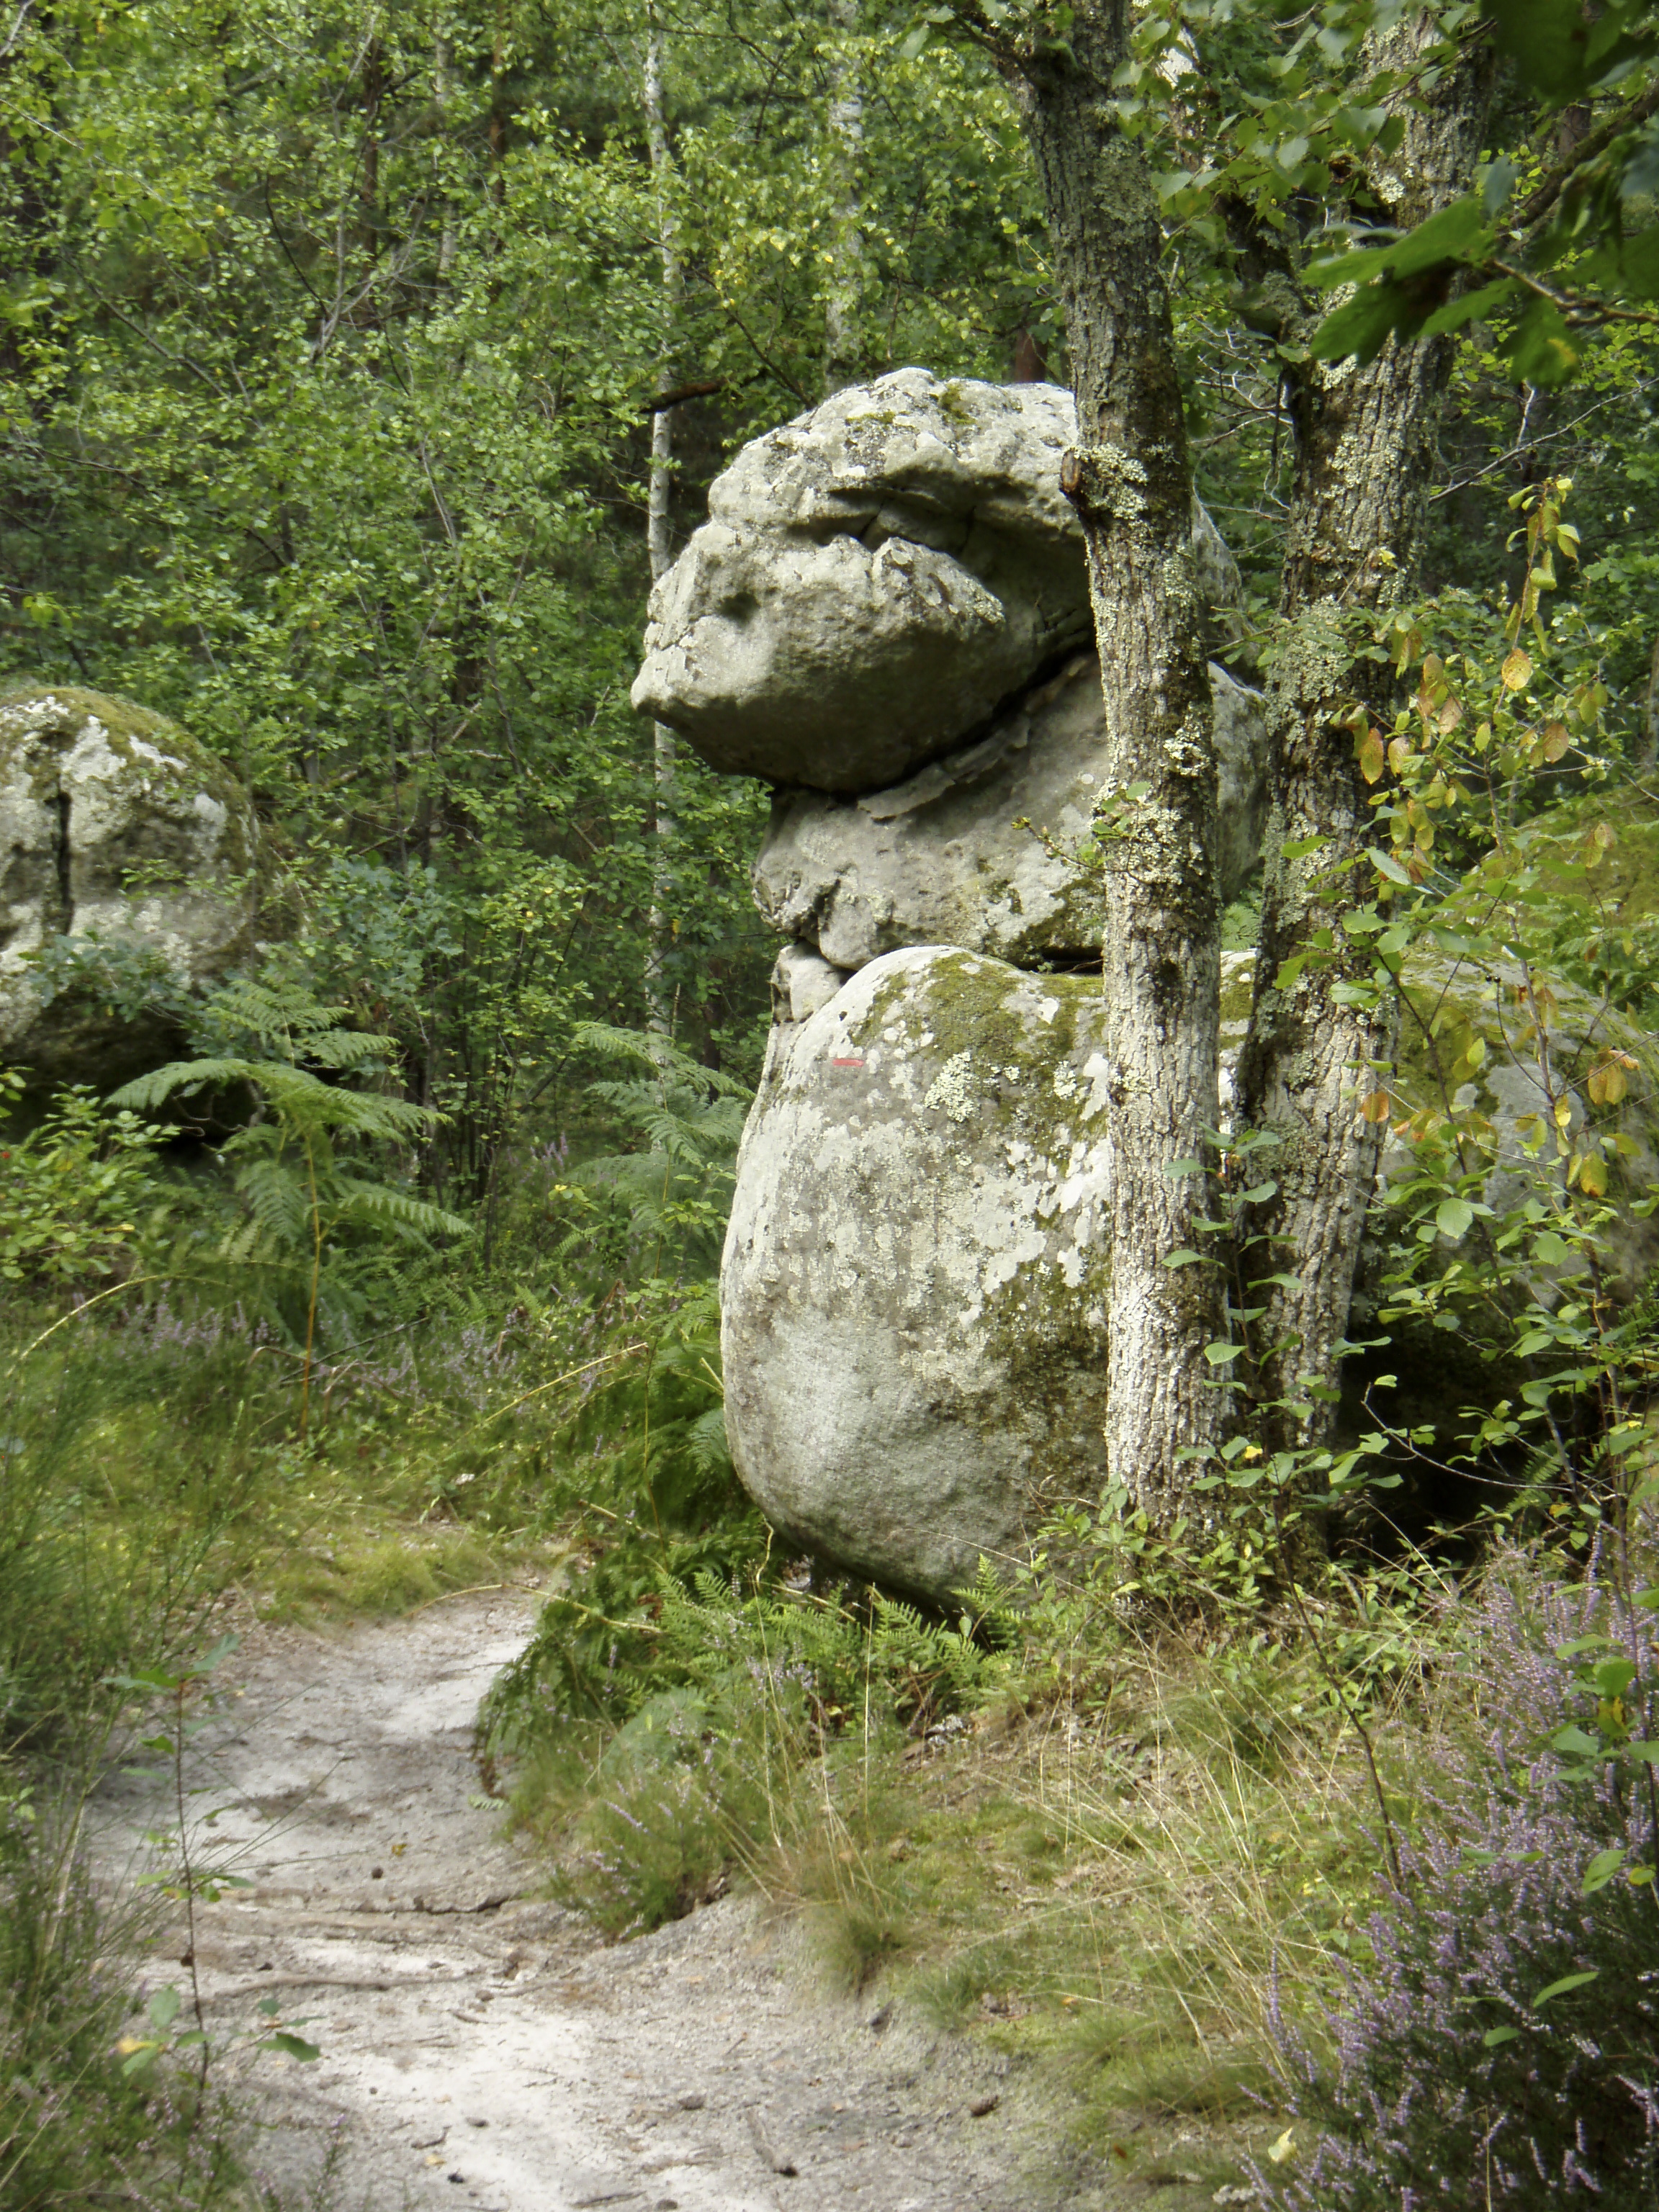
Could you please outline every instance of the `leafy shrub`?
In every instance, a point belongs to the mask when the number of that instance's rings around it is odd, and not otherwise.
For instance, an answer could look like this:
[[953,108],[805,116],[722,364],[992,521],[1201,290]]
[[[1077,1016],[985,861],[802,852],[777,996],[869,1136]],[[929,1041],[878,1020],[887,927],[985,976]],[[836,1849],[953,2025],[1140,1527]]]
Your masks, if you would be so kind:
[[[0,1140],[0,1281],[35,1286],[82,1282],[113,1274],[127,1264],[143,1213],[159,1198],[153,1165],[153,1151],[165,1133],[132,1113],[106,1106],[84,1085],[58,1091],[44,1119],[28,1133]],[[27,1085],[24,1070],[0,1067],[0,1122],[17,1108]]]
[[1293,2181],[1268,2183],[1275,2203],[1304,2212],[1365,2212],[1431,2204],[1535,2207],[1579,2196],[1611,2206],[1652,2205],[1659,2186],[1659,1905],[1653,1885],[1654,1768],[1628,1751],[1652,1716],[1655,1684],[1640,1671],[1650,1631],[1639,1609],[1598,1580],[1536,1583],[1512,1555],[1475,1608],[1455,1692],[1479,1721],[1451,1761],[1422,1837],[1399,1844],[1399,1880],[1387,1879],[1370,1929],[1372,1961],[1350,1970],[1328,2069],[1280,2019],[1297,2112],[1321,2130],[1311,2159]]

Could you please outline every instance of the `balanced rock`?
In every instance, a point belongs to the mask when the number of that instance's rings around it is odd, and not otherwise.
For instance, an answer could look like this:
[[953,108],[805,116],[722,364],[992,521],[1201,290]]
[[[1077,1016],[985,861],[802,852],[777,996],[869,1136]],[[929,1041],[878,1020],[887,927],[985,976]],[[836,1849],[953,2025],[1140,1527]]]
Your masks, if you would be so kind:
[[720,1279],[727,1428],[737,1472],[781,1536],[854,1572],[939,1601],[972,1581],[981,1553],[1005,1562],[1053,1499],[1096,1488],[1103,1477],[1109,1174],[1099,982],[1070,975],[1036,976],[960,950],[922,946],[876,957],[801,1023],[781,1026],[743,1144]]
[[[823,958],[848,971],[902,945],[952,945],[1030,967],[1097,953],[1104,925],[1103,886],[1091,821],[1107,784],[1106,733],[1097,658],[1081,653],[973,744],[932,762],[896,787],[849,800],[805,790],[780,793],[752,877],[757,905],[775,930],[815,946]],[[1221,768],[1222,900],[1233,900],[1259,860],[1266,811],[1265,732],[1260,696],[1212,663],[1215,731]]]
[[220,762],[173,724],[125,701],[78,689],[35,684],[0,695],[0,1060],[27,1065],[45,1082],[86,1081],[105,1090],[171,1055],[183,1035],[164,1000],[220,976],[251,949],[257,910],[258,830],[246,793]]
[[[995,386],[908,368],[846,391],[745,447],[709,491],[709,518],[652,593],[644,663],[631,694],[635,708],[675,728],[717,769],[843,794],[885,790],[979,732],[1000,708],[1093,630],[1080,526],[1060,488],[1060,459],[1076,435],[1072,394],[1050,385]],[[1201,588],[1237,595],[1224,547],[1199,509],[1195,558]]]

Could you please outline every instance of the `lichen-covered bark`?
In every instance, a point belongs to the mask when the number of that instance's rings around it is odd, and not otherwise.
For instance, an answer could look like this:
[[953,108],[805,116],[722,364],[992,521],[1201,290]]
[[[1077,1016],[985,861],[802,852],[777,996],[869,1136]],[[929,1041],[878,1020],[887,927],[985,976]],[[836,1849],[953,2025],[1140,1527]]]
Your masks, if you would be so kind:
[[1202,1241],[1194,1224],[1206,1201],[1202,1177],[1170,1176],[1173,1164],[1200,1156],[1216,1118],[1220,927],[1217,861],[1217,771],[1207,665],[1190,550],[1191,478],[1156,203],[1141,154],[1120,131],[1110,106],[1111,75],[1127,51],[1127,9],[1105,0],[1087,0],[1077,9],[1068,48],[1023,53],[1012,70],[1042,175],[1066,317],[1080,429],[1062,479],[1084,524],[1102,665],[1111,793],[1120,799],[1121,834],[1107,844],[1104,990],[1114,1171],[1107,1439],[1109,1471],[1160,1522],[1174,1517],[1191,1485],[1190,1448],[1214,1441],[1223,1405],[1203,1350],[1223,1332],[1213,1268],[1164,1265],[1170,1254]]
[[[666,1036],[673,1029],[674,1004],[667,968],[675,919],[674,848],[678,839],[677,732],[658,720],[653,724],[653,804],[652,890],[648,917],[645,981],[650,1030]],[[683,287],[679,249],[669,196],[670,151],[664,91],[665,34],[654,5],[648,16],[642,78],[642,98],[651,170],[656,189],[666,338],[657,365],[661,390],[675,386],[674,341]],[[672,409],[659,406],[653,414],[647,520],[647,550],[653,585],[672,566]]]
[[829,0],[828,17],[835,43],[828,121],[829,153],[834,178],[830,266],[825,301],[825,395],[830,395],[858,380],[860,367],[860,313],[864,278],[859,172],[863,153],[863,99],[860,59],[852,44],[860,28],[860,0]]
[[[1399,1016],[1391,995],[1375,1006],[1342,1005],[1337,987],[1372,972],[1364,945],[1305,967],[1285,990],[1276,987],[1280,967],[1333,919],[1321,891],[1372,842],[1371,816],[1352,731],[1337,714],[1356,697],[1392,719],[1389,671],[1358,651],[1371,641],[1376,615],[1413,589],[1451,340],[1389,345],[1372,364],[1306,362],[1291,386],[1297,466],[1281,584],[1280,611],[1291,625],[1268,686],[1269,764],[1273,803],[1253,1018],[1237,1079],[1242,1118],[1280,1139],[1269,1169],[1279,1189],[1253,1224],[1278,1241],[1259,1249],[1261,1268],[1296,1280],[1261,1286],[1262,1389],[1268,1399],[1308,1408],[1269,1420],[1280,1442],[1312,1441],[1329,1425],[1330,1404],[1302,1397],[1303,1378],[1329,1384],[1340,1362],[1364,1221],[1377,1167],[1383,1127],[1360,1116],[1358,1102],[1394,1057]],[[1415,222],[1469,188],[1492,94],[1491,60],[1478,54],[1443,74],[1421,106],[1397,94],[1409,119],[1404,144],[1370,180],[1401,228]],[[1323,306],[1298,298],[1290,274],[1272,272],[1257,291],[1284,336],[1310,331]],[[1403,25],[1376,54],[1378,68],[1408,69],[1439,34],[1425,17]],[[1316,838],[1314,851],[1288,857],[1282,848]]]

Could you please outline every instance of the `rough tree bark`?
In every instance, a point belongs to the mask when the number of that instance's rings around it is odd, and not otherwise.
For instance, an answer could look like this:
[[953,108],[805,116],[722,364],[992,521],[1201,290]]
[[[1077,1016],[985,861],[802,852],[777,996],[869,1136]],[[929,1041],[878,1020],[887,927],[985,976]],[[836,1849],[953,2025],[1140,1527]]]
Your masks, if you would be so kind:
[[835,43],[828,121],[829,153],[833,181],[830,256],[825,303],[824,387],[826,397],[858,380],[860,372],[860,315],[864,259],[859,173],[863,148],[863,105],[860,64],[852,43],[860,26],[860,0],[828,0],[828,20]]
[[[1261,1391],[1271,1441],[1282,1446],[1317,1442],[1328,1433],[1354,1274],[1385,1127],[1358,1113],[1359,1096],[1378,1085],[1397,1048],[1398,1007],[1392,994],[1375,1006],[1342,1004],[1338,987],[1372,975],[1367,944],[1336,937],[1336,957],[1310,963],[1281,991],[1279,971],[1333,920],[1320,885],[1357,864],[1374,833],[1352,732],[1337,712],[1356,698],[1393,719],[1390,672],[1361,655],[1379,612],[1411,594],[1419,568],[1426,501],[1453,340],[1389,346],[1372,364],[1305,362],[1286,377],[1296,440],[1296,474],[1279,604],[1290,625],[1267,687],[1272,806],[1252,1018],[1236,1085],[1241,1120],[1280,1140],[1260,1164],[1278,1182],[1277,1196],[1255,1211],[1252,1225],[1274,1239],[1256,1270],[1295,1279],[1259,1284]],[[1469,189],[1492,92],[1490,40],[1483,40],[1416,103],[1403,89],[1391,97],[1407,120],[1404,143],[1370,179],[1403,228]],[[1261,273],[1254,315],[1285,338],[1306,338],[1328,304],[1309,298],[1284,266]],[[1411,70],[1441,35],[1427,17],[1407,21],[1375,51],[1376,69]],[[1316,838],[1310,853],[1284,852]]]
[[[652,886],[645,978],[649,1031],[667,1037],[672,1031],[674,1008],[668,961],[673,939],[674,849],[677,838],[677,733],[665,723],[653,723],[653,803]],[[650,167],[655,187],[666,335],[658,363],[659,392],[668,392],[675,384],[674,337],[684,288],[678,244],[669,189],[671,158],[664,94],[665,33],[654,5],[648,12],[642,76],[642,96]],[[672,408],[660,407],[653,411],[647,514],[647,552],[653,586],[672,565]]]
[[1182,1508],[1197,1467],[1192,1455],[1216,1442],[1224,1407],[1204,1348],[1224,1333],[1216,1268],[1164,1265],[1171,1253],[1200,1243],[1206,1179],[1168,1172],[1176,1162],[1200,1158],[1217,1119],[1220,916],[1216,861],[1218,785],[1207,663],[1190,547],[1192,479],[1155,197],[1142,154],[1120,131],[1112,104],[1112,73],[1126,56],[1130,15],[1123,0],[1080,0],[1067,46],[1001,50],[1036,155],[1067,319],[1080,441],[1061,478],[1085,527],[1111,761],[1107,796],[1119,799],[1121,835],[1108,843],[1104,975],[1114,1171],[1107,1440],[1110,1475],[1164,1525]]

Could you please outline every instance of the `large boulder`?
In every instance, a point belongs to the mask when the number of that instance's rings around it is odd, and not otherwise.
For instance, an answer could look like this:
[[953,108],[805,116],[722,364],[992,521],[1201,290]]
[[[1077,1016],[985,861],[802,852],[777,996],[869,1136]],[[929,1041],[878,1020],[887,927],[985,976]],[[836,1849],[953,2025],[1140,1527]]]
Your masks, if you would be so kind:
[[[717,769],[840,794],[885,790],[962,744],[1093,628],[1080,526],[1060,488],[1060,459],[1076,434],[1072,395],[1050,385],[995,386],[908,368],[846,391],[745,447],[709,491],[709,518],[652,593],[644,663],[631,695],[636,708],[675,728]],[[1201,589],[1237,597],[1237,574],[1207,517],[1195,510],[1195,566]]]
[[[1103,924],[1103,884],[1091,823],[1107,781],[1106,733],[1097,658],[1080,653],[973,744],[932,762],[897,787],[851,799],[804,790],[780,793],[752,877],[757,903],[770,926],[848,971],[902,945],[953,945],[1024,966],[1042,966],[1098,953]],[[1212,663],[1216,733],[1221,767],[1222,899],[1233,900],[1258,862],[1266,811],[1265,732],[1260,696]]]
[[1048,1502],[1097,1488],[1104,1472],[1106,1212],[1109,1173],[1098,981],[1068,975],[1038,976],[950,947],[906,948],[872,960],[824,1003],[834,971],[804,954],[781,981],[781,1024],[743,1145],[720,1281],[727,1428],[738,1473],[783,1537],[853,1571],[938,1601],[972,1581],[981,1553],[1006,1561]]
[[31,684],[0,694],[0,1061],[28,1066],[43,1082],[87,1081],[106,1090],[169,1056],[183,1041],[175,1006],[182,994],[218,977],[251,949],[258,910],[258,834],[247,794],[222,763],[167,720],[116,698],[75,688]]

